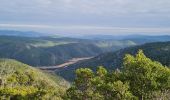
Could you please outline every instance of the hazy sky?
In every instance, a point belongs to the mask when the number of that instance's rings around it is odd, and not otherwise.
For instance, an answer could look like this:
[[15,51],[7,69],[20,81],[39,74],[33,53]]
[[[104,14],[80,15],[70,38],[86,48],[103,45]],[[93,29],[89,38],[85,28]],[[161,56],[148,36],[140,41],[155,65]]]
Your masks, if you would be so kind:
[[62,33],[81,33],[92,34],[90,33],[97,34],[118,34],[116,33],[123,34],[137,33],[152,34],[170,34],[170,0],[0,0],[0,29],[6,29],[27,30],[31,30],[43,32]]

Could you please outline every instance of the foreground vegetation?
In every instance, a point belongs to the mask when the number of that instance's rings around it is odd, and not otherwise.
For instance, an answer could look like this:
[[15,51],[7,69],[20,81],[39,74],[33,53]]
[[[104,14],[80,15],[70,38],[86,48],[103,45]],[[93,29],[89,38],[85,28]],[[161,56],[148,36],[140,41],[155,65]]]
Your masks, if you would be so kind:
[[71,100],[169,100],[170,96],[170,69],[157,62],[151,60],[144,55],[142,51],[140,51],[135,55],[137,56],[127,55],[124,59],[123,70],[119,71],[120,70],[113,71],[111,72],[102,67],[98,67],[97,71],[95,72],[94,73],[91,69],[85,68],[81,68],[76,70],[76,78],[74,82],[72,87],[68,89],[66,95],[66,99]]
[[53,77],[49,74],[41,72],[42,71],[33,68],[29,66],[19,62],[13,60],[1,59],[0,62],[0,100],[49,100],[47,99],[52,100],[50,99],[58,100],[62,99],[63,94],[65,93],[66,87],[66,82],[60,78],[56,76],[55,78],[53,75]]

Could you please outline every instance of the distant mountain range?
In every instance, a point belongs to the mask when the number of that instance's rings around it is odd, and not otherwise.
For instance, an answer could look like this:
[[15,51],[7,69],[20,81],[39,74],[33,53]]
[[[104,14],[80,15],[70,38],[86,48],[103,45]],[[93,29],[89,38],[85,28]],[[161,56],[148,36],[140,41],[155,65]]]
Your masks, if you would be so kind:
[[[169,41],[170,35],[162,35],[158,36],[157,34],[157,36],[145,35],[138,35],[134,34],[136,35],[120,35],[122,36],[118,35],[88,35],[78,36],[77,38],[85,39],[96,40],[114,40],[112,39],[117,40],[124,40],[139,39],[146,39],[147,41],[151,40],[152,41],[160,41],[158,40],[162,41],[167,41],[167,38]],[[164,37],[164,40],[163,39]]]
[[32,31],[28,31],[24,32],[22,31],[8,30],[0,30],[0,35],[3,36],[16,36],[29,37],[36,37],[49,36],[54,36],[52,34],[42,33]]
[[97,66],[103,66],[109,70],[117,69],[117,68],[121,69],[124,56],[126,55],[124,54],[132,54],[132,55],[136,54],[139,49],[143,50],[146,56],[152,59],[153,60],[161,62],[162,64],[170,67],[170,42],[158,42],[154,43],[149,43],[142,45],[131,47],[130,47],[116,51],[117,52],[112,52],[101,54],[91,59],[80,62],[77,63],[65,68],[62,68],[56,72],[65,78],[69,80],[71,80],[74,76],[74,71],[78,68],[86,67],[95,70]]
[[77,36],[78,35],[70,34],[72,35],[58,34],[43,33],[32,31],[25,31],[9,30],[0,30],[0,36],[14,36],[29,37],[51,37],[49,36],[54,37],[67,37],[79,39],[97,40],[132,40],[132,39],[136,40],[134,39],[139,40],[137,39],[142,40],[140,39],[144,40],[145,39],[147,43],[149,40],[154,42],[155,41],[165,41],[169,40],[170,36],[170,35],[162,35],[158,36],[144,35],[135,35],[137,34],[131,35],[106,35],[96,34],[92,35],[94,34],[86,35],[81,35],[81,34]]

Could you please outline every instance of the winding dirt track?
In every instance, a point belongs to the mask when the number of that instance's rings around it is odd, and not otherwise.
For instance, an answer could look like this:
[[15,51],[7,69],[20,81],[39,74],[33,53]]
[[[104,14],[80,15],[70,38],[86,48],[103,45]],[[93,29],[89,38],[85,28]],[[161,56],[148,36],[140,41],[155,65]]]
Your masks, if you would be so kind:
[[50,71],[54,70],[55,72],[56,69],[68,67],[68,66],[78,62],[80,61],[87,60],[92,58],[94,57],[85,57],[81,58],[74,58],[62,64],[54,66],[48,66],[40,67],[36,67],[42,70],[50,70]]

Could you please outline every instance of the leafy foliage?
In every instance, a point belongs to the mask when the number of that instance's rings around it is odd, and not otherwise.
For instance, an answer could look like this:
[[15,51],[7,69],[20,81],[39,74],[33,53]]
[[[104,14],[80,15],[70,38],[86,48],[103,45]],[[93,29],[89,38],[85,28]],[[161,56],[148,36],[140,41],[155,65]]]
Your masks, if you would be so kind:
[[159,100],[168,100],[170,93],[170,69],[155,61],[153,61],[145,56],[141,50],[135,55],[137,56],[127,55],[124,59],[124,66],[122,71],[116,70],[112,72],[108,72],[105,68],[99,66],[96,72],[94,72],[90,69],[86,68],[81,68],[76,70],[76,78],[74,82],[72,87],[67,90],[65,98],[69,100]]
[[150,98],[154,98],[155,94],[155,92],[161,92],[162,94],[166,92],[164,91],[169,91],[170,83],[170,69],[165,66],[164,66],[158,62],[151,61],[151,60],[144,55],[142,51],[138,51],[140,52],[134,57],[130,55],[128,55],[123,59],[125,59],[124,64],[124,74],[127,81],[129,81],[130,87],[131,87],[131,91],[136,95],[141,98],[149,99]]

